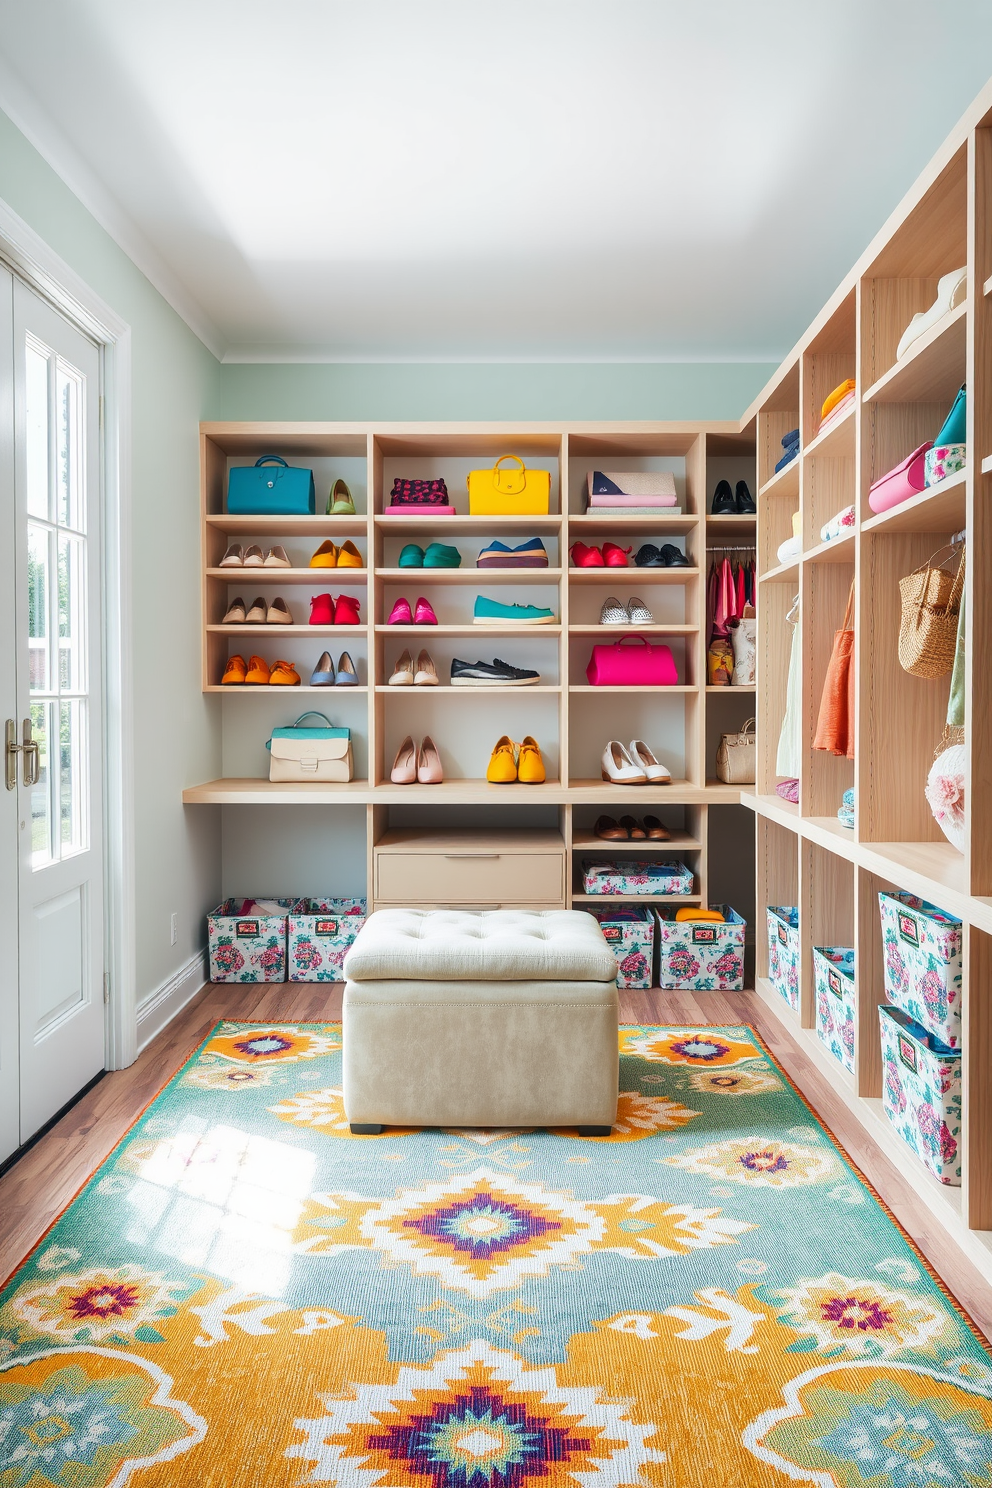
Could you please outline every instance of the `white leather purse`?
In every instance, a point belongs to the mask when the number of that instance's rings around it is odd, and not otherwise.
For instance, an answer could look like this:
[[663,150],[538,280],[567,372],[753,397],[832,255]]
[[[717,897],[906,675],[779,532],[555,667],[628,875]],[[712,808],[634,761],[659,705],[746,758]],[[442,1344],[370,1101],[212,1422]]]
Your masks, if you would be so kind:
[[[267,745],[270,756],[270,781],[299,782],[311,781],[349,783],[353,777],[353,758],[349,728],[334,728],[322,713],[309,712],[300,716],[292,726],[274,729]],[[304,727],[304,721],[309,718],[321,719],[324,727]]]

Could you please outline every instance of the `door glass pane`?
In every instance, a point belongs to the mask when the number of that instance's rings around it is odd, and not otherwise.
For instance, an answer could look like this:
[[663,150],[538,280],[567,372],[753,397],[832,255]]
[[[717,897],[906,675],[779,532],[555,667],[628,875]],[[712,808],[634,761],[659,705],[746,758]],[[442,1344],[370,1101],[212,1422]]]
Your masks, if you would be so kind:
[[58,523],[77,530],[83,529],[83,514],[80,501],[82,448],[81,431],[81,406],[82,390],[80,377],[59,359],[56,371],[58,423],[58,476],[57,483]]
[[27,509],[30,515],[48,519],[50,514],[49,497],[49,357],[29,342],[26,346],[26,481]]
[[31,789],[32,866],[37,869],[53,860],[50,763],[49,748],[51,704],[46,702],[31,703],[30,713],[33,738],[38,745],[39,755],[39,780]]
[[59,556],[58,580],[59,626],[59,689],[64,692],[82,692],[85,686],[82,662],[83,612],[84,540],[66,536],[60,533],[58,538]]
[[28,524],[28,633],[30,690],[34,692],[49,692],[52,687],[49,653],[49,609],[51,588],[50,575],[50,541],[49,530],[33,522]]
[[60,790],[61,846],[63,855],[82,850],[86,846],[83,813],[84,802],[83,715],[85,704],[80,700],[60,702]]

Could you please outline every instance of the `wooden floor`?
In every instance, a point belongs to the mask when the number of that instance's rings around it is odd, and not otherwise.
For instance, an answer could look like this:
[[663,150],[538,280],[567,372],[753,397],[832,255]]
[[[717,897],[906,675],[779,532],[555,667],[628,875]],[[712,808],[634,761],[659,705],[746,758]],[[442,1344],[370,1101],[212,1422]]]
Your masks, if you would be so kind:
[[[0,1178],[0,1279],[15,1269],[147,1105],[220,1018],[291,1021],[335,1020],[341,1016],[341,986],[235,986],[207,985],[127,1070],[109,1074],[81,1099],[62,1120]],[[896,1168],[876,1150],[820,1071],[792,1043],[781,1026],[749,993],[626,992],[619,994],[623,1023],[752,1024],[825,1123],[981,1330],[992,1339],[992,1287],[915,1200],[913,1190]]]

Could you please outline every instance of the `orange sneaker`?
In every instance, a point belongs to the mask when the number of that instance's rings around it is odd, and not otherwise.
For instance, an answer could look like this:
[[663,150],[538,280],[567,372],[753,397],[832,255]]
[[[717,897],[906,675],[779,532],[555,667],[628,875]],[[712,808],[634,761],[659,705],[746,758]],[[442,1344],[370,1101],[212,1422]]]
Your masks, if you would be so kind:
[[267,685],[270,680],[270,669],[264,659],[256,655],[251,655],[248,670],[244,680],[248,685]]
[[222,679],[222,685],[243,684],[246,679],[247,668],[244,658],[240,655],[234,655],[228,661]]
[[546,773],[540,748],[533,736],[525,736],[519,747],[518,780],[522,783],[545,783]]
[[302,685],[300,676],[291,663],[281,660],[277,660],[272,667],[269,679],[270,685]]
[[312,555],[309,566],[316,568],[329,568],[336,567],[338,563],[338,549],[332,541],[329,539],[324,541]]

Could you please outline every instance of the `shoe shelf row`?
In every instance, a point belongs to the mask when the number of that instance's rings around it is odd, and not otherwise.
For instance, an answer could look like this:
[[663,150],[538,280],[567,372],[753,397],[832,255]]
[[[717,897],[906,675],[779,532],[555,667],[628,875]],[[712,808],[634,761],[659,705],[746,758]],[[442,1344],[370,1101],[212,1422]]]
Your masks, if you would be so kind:
[[[758,504],[758,781],[741,799],[757,816],[756,905],[757,993],[831,1080],[874,1144],[894,1160],[945,1231],[992,1280],[992,681],[992,296],[992,92],[986,91],[743,418],[756,437]],[[881,1110],[883,1069],[877,1005],[886,1000],[877,892],[907,889],[962,920],[964,941],[962,1187],[942,1186],[901,1140]],[[967,543],[965,748],[967,756],[964,851],[942,834],[924,794],[928,773],[944,739],[950,676],[922,679],[899,666],[900,582],[959,533]],[[878,515],[868,503],[871,485],[939,430],[960,386],[967,383],[967,460],[963,470]],[[854,1073],[840,1066],[816,1036],[812,947],[853,946],[856,978]],[[854,758],[813,750],[827,663],[854,586]],[[767,904],[798,906],[801,955],[798,1010],[794,1012],[769,982],[763,918]],[[788,619],[798,598],[801,766],[798,805],[779,798],[776,754],[785,713],[793,629]],[[897,346],[913,315],[934,305],[939,279],[966,265],[969,293],[896,358]],[[856,394],[846,415],[819,433],[820,404],[843,379],[855,379]],[[842,539],[824,543],[820,528],[848,505],[855,522]],[[783,436],[799,428],[799,456],[776,474]],[[842,794],[853,787],[857,809],[853,830],[837,820]],[[799,514],[800,552],[783,563],[778,556]]]
[[[403,736],[431,734],[440,749],[446,779],[441,786],[400,786],[404,799],[493,799],[484,777],[490,751],[501,734],[537,737],[549,778],[544,786],[495,787],[497,794],[568,801],[597,796],[625,811],[658,800],[738,802],[739,792],[714,780],[718,734],[738,729],[754,709],[753,688],[706,687],[706,576],[713,551],[727,547],[754,548],[757,518],[709,513],[714,488],[721,477],[755,486],[754,435],[729,424],[483,425],[370,425],[237,423],[201,425],[203,540],[203,691],[222,697],[222,776],[186,790],[185,801],[375,800],[392,791],[389,770]],[[356,503],[356,516],[230,516],[224,511],[228,470],[270,451],[314,470],[319,506],[336,478],[346,480]],[[304,702],[351,728],[358,776],[349,786],[270,786],[264,744],[273,725],[289,723],[303,710]],[[511,451],[551,473],[551,511],[537,516],[480,517],[467,514],[466,474]],[[613,517],[586,514],[586,473],[593,469],[673,471],[682,512]],[[679,684],[663,688],[589,686],[585,672],[593,646],[615,641],[632,632],[672,648]],[[673,773],[671,786],[620,787],[601,779],[600,757],[608,740],[642,738]],[[392,480],[398,476],[445,478],[456,516],[386,515]],[[303,680],[300,687],[221,685],[228,658],[236,653],[290,661]],[[451,660],[494,659],[540,671],[535,686],[449,686]],[[475,557],[490,542],[536,538],[548,551],[548,567],[478,569]],[[473,625],[478,594],[506,603],[553,608],[553,625]],[[271,600],[282,595],[292,615],[292,625],[224,624],[233,598]],[[362,624],[307,625],[311,597],[328,592],[357,598]],[[459,569],[398,567],[402,547],[434,541],[457,546],[463,558]],[[231,543],[285,546],[292,568],[221,567]],[[436,687],[388,685],[402,650],[430,652],[441,683]],[[628,568],[575,567],[569,553],[576,541],[598,546],[608,540],[632,551]],[[309,686],[310,675],[325,649],[335,660],[346,649],[357,668],[360,686]],[[602,625],[599,612],[609,596],[641,599],[655,618],[649,626]],[[322,541],[357,545],[364,568],[310,568],[310,556]],[[388,625],[395,600],[422,596],[434,606],[438,625]],[[644,543],[671,544],[689,559],[688,567],[636,567],[632,559]]]

